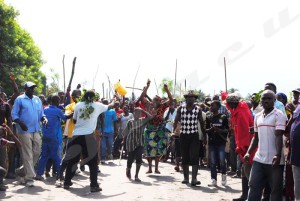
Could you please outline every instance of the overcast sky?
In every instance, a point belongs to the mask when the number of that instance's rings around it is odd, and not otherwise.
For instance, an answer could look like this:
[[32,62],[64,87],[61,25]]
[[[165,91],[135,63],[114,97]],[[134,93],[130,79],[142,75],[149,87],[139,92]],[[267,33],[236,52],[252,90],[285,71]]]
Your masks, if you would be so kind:
[[[68,81],[70,76],[73,57],[77,57],[73,88],[79,83],[88,89],[93,87],[102,94],[102,82],[107,87],[108,83],[106,73],[110,78],[111,82],[116,83],[120,78],[122,86],[132,86],[137,69],[140,68],[136,81],[136,87],[143,88],[148,78],[152,81],[149,94],[153,96],[156,92],[154,78],[158,85],[164,77],[174,79],[176,59],[178,64],[177,83],[181,82],[184,89],[184,80],[187,79],[187,89],[201,89],[207,94],[213,94],[225,89],[223,57],[226,56],[227,66],[228,88],[238,88],[243,96],[261,90],[266,82],[273,82],[277,85],[278,91],[288,93],[295,88],[299,87],[300,47],[300,1],[199,1],[153,0],[149,1],[137,0],[111,0],[107,1],[97,0],[4,0],[21,12],[18,21],[21,26],[29,32],[42,51],[46,63],[41,70],[49,75],[49,68],[53,68],[61,75],[60,86],[63,87],[62,60],[64,54]],[[100,70],[96,74],[98,65]]]

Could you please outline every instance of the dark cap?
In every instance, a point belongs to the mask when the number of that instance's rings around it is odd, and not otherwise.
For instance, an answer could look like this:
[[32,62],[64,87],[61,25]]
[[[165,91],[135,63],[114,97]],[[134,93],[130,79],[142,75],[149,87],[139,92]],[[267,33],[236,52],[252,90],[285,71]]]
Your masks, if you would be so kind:
[[194,93],[194,91],[193,90],[189,90],[186,94],[184,94],[185,99],[187,97],[195,97],[197,100],[198,96],[198,95]]
[[300,88],[296,88],[298,89],[294,89],[292,92],[300,93]]

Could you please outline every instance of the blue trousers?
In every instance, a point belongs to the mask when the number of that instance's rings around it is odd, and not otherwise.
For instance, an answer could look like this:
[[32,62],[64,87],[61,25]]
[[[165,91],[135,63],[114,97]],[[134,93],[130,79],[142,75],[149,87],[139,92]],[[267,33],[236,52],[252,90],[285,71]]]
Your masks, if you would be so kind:
[[226,174],[225,154],[225,145],[221,145],[215,146],[217,145],[211,145],[210,143],[209,147],[210,159],[211,179],[217,180],[217,158],[219,158],[222,174]]
[[265,164],[254,161],[250,174],[249,183],[249,188],[248,201],[254,201],[261,200],[263,190],[265,187],[267,182],[270,186],[271,188],[271,201],[282,201],[283,193],[283,171],[284,167],[283,165],[279,165],[272,167],[272,165]]
[[112,133],[104,133],[104,134],[101,140],[101,160],[105,160],[106,156],[106,152],[109,156],[112,152],[113,144],[114,137],[114,134]]
[[53,166],[55,167],[56,173],[58,176],[60,172],[61,153],[60,147],[61,149],[61,147],[58,142],[42,142],[42,149],[38,164],[37,175],[40,176],[44,174],[44,171],[49,158],[53,160]]

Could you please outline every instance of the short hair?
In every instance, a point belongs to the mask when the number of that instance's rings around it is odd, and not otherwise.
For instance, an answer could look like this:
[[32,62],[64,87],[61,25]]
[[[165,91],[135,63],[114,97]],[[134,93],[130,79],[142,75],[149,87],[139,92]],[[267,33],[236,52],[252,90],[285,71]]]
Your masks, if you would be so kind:
[[60,97],[57,95],[53,95],[50,100],[51,102],[52,103],[56,101],[56,103],[59,103]]
[[264,94],[268,94],[268,93],[272,94],[272,95],[275,100],[276,96],[275,94],[272,90],[266,89],[268,90],[264,90],[261,95],[261,98]]
[[216,104],[216,105],[219,109],[221,106],[221,102],[218,100],[214,100],[210,102],[212,103],[210,104]]
[[79,89],[75,89],[74,91],[73,89],[71,96],[73,96],[77,94],[77,92],[80,96],[81,95],[81,91]]
[[103,104],[108,105],[108,100],[107,99],[103,99],[102,102]]
[[220,100],[220,99],[219,95],[214,95],[212,99],[213,100]]
[[269,82],[265,84],[265,86],[268,85],[272,86],[272,88],[273,86],[275,90],[275,94],[277,92],[277,88],[275,84],[271,82]]

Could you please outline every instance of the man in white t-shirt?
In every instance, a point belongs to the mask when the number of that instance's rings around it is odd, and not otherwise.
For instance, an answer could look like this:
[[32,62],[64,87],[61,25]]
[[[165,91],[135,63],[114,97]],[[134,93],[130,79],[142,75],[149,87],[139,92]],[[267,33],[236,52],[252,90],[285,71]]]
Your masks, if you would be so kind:
[[95,91],[87,91],[84,95],[83,100],[76,105],[74,111],[73,120],[75,124],[75,128],[73,132],[73,137],[69,141],[66,153],[65,160],[67,160],[67,166],[65,178],[64,183],[64,188],[69,189],[72,184],[71,180],[75,174],[76,168],[80,158],[81,153],[83,157],[82,161],[83,165],[86,164],[89,166],[90,174],[90,182],[91,192],[97,192],[102,190],[99,186],[97,179],[98,170],[97,163],[98,155],[97,148],[97,144],[93,135],[94,131],[95,131],[98,117],[100,114],[113,107],[114,102],[109,105],[105,105],[101,103],[93,101],[95,95]]
[[271,190],[271,201],[281,201],[283,194],[283,177],[284,159],[282,147],[283,143],[283,135],[286,125],[286,119],[282,112],[274,107],[275,97],[275,93],[270,90],[266,90],[262,93],[261,102],[264,110],[255,115],[254,126],[255,135],[248,150],[246,155],[244,157],[245,162],[247,162],[251,153],[257,148],[257,151],[254,157],[254,162],[251,171],[249,181],[249,188],[248,201],[254,201],[261,200],[262,194],[266,183],[269,183]]

